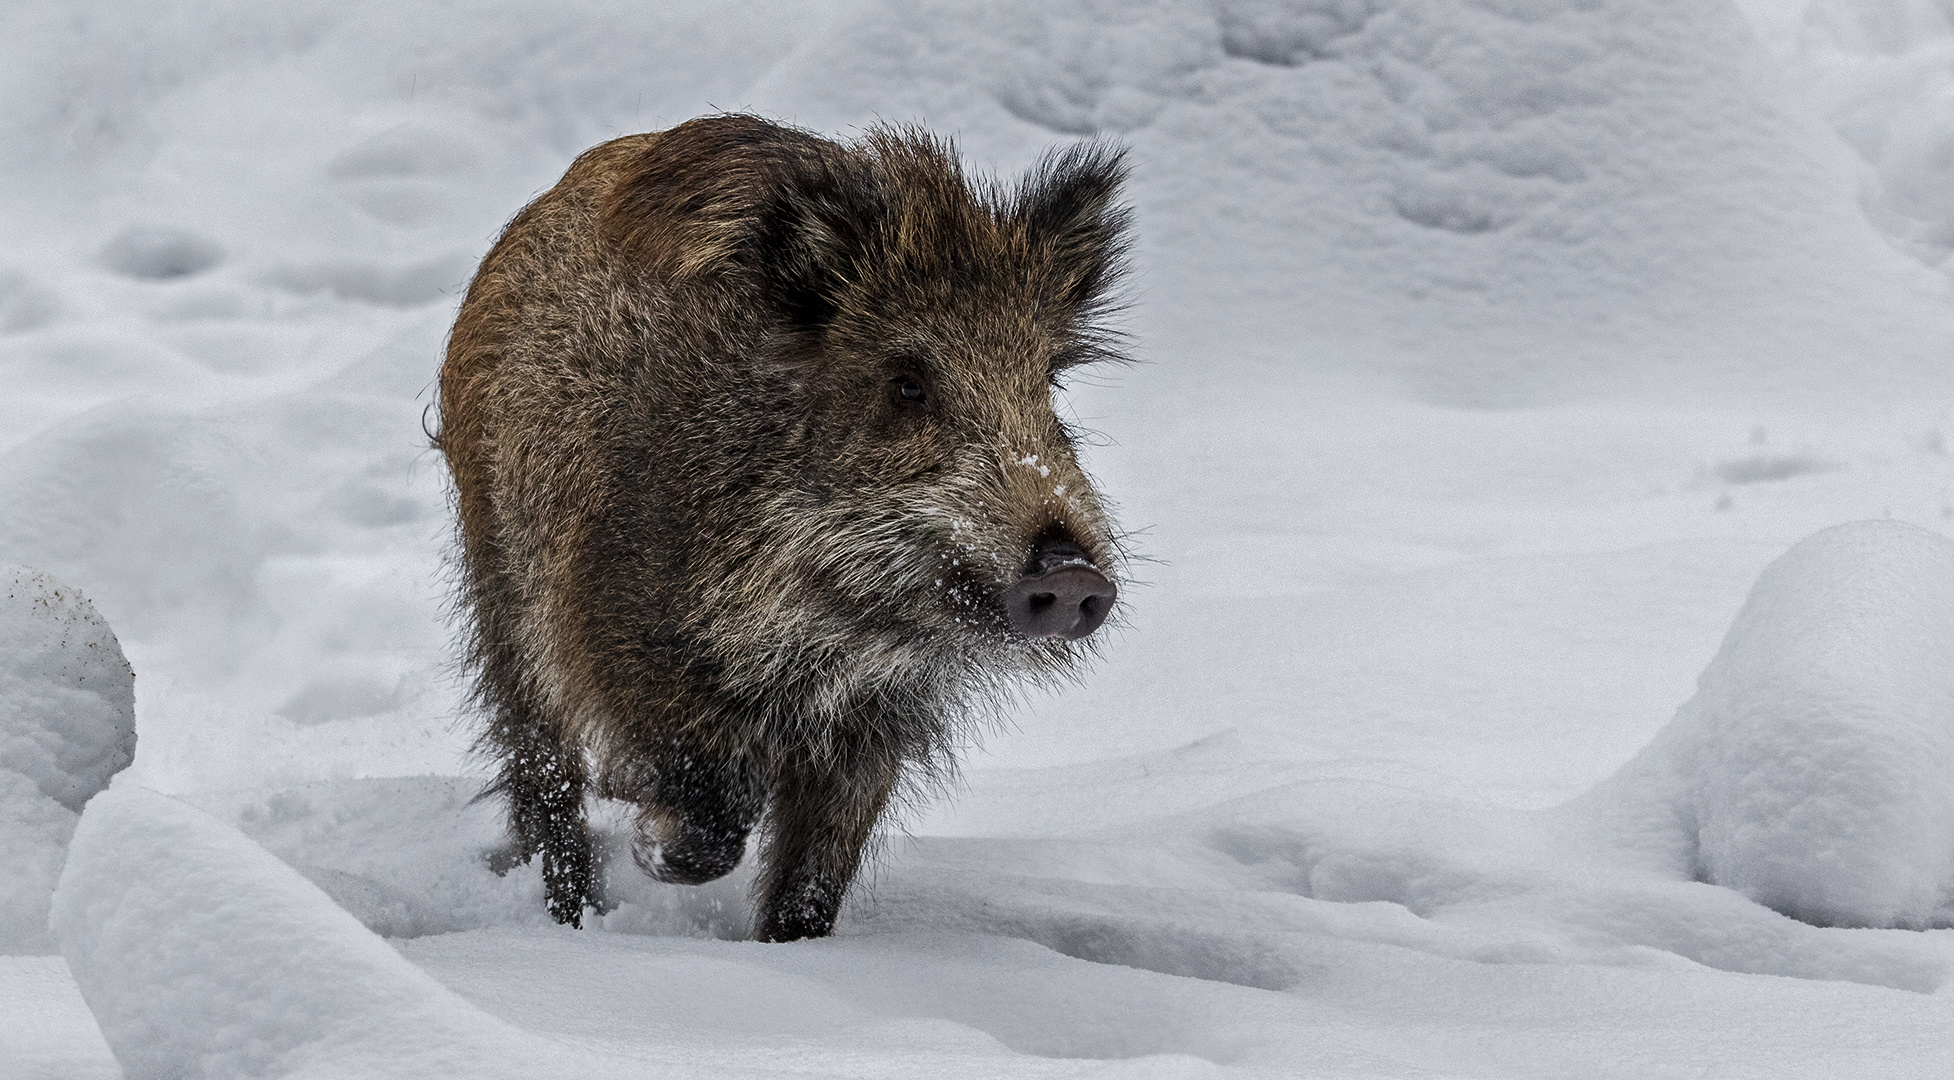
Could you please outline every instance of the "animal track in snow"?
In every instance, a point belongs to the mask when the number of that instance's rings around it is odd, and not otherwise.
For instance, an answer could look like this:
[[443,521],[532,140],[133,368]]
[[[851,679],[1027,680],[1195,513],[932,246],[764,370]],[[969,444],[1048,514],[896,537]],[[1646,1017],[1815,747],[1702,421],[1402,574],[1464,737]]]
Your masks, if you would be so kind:
[[101,250],[100,261],[107,269],[134,279],[149,281],[166,281],[190,277],[212,269],[224,259],[224,250],[214,240],[187,231],[167,228],[135,227],[124,231],[109,241]]
[[1805,454],[1756,454],[1748,457],[1720,462],[1713,469],[1718,477],[1729,484],[1742,485],[1783,481],[1797,476],[1834,470],[1842,466]]
[[1237,938],[1151,920],[1070,912],[1022,922],[1015,929],[1017,935],[1075,959],[1267,990],[1282,990],[1294,985],[1299,976],[1295,966],[1272,949],[1247,938]]
[[482,155],[464,139],[432,127],[409,124],[375,136],[339,154],[325,169],[345,199],[373,218],[397,226],[417,226],[432,221],[455,204],[455,186],[483,169]]

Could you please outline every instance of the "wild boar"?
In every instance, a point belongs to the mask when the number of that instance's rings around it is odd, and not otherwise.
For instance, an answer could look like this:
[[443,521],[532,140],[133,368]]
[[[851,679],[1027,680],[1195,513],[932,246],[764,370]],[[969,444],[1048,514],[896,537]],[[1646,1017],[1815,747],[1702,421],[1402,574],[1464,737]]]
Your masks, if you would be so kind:
[[882,126],[847,144],[747,115],[718,115],[596,146],[511,222],[475,275],[452,331],[440,378],[438,446],[450,464],[459,523],[458,595],[495,793],[507,800],[513,859],[541,855],[550,913],[573,927],[602,900],[584,811],[587,791],[639,807],[632,852],[642,870],[665,882],[704,883],[737,867],[753,829],[762,829],[754,937],[773,942],[827,934],[892,796],[945,777],[968,726],[1015,685],[1075,674],[1116,601],[1122,543],[1053,405],[1054,389],[1071,369],[1116,357],[1117,335],[1106,327],[1127,241],[1122,152],[1099,143],[1054,150],[1014,185],[967,176],[952,145],[914,128]]

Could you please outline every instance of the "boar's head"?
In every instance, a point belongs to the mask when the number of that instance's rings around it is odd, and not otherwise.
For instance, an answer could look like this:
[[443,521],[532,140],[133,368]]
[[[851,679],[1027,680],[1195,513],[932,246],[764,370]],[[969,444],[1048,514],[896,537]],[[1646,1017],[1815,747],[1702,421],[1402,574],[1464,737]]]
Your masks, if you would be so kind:
[[[776,435],[751,466],[749,543],[699,610],[713,641],[763,682],[834,697],[905,682],[929,697],[963,696],[1010,679],[1068,674],[1115,606],[1122,556],[1119,533],[1075,454],[1076,433],[1056,412],[1053,399],[1068,371],[1116,357],[1109,294],[1122,272],[1129,213],[1116,201],[1125,170],[1119,150],[1088,143],[1052,152],[1012,186],[965,175],[952,146],[914,128],[879,127],[851,146],[772,126],[764,132],[728,129],[724,145],[698,151],[737,161],[737,180],[711,189],[645,187],[646,199],[688,197],[684,206],[629,206],[627,221],[682,221],[685,236],[638,238],[667,255],[665,273],[681,277],[705,267],[741,283],[727,303],[753,302],[766,311],[746,383],[714,399],[733,424],[743,409],[768,409]],[[666,159],[681,169],[686,157],[669,147]]]

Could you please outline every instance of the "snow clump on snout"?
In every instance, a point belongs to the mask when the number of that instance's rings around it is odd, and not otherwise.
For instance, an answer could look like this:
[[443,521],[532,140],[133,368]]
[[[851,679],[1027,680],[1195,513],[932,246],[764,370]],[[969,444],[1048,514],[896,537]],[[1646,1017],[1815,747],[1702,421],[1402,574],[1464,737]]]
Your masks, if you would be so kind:
[[50,898],[81,808],[132,760],[135,748],[133,674],[110,628],[81,594],[38,570],[0,566],[0,954],[52,952],[46,924]]

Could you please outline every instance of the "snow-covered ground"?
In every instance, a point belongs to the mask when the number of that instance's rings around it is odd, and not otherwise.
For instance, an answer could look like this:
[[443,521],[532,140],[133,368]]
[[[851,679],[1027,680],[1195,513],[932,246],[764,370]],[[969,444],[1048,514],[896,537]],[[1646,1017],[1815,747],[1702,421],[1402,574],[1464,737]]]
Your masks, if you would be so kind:
[[[0,15],[0,564],[34,566],[89,597],[136,669],[136,759],[75,825],[7,751],[0,851],[40,851],[75,830],[53,926],[1,930],[0,1077],[710,1075],[714,1076],[1943,1077],[1954,1036],[1954,581],[1954,11],[1942,0],[937,0],[400,4],[362,0],[61,0]],[[626,904],[583,933],[549,924],[533,868],[497,879],[482,862],[498,826],[478,790],[443,614],[444,479],[420,429],[456,293],[504,219],[596,140],[740,107],[843,134],[877,118],[927,121],[988,169],[1015,170],[1051,143],[1098,131],[1132,146],[1140,253],[1128,324],[1140,363],[1073,386],[1066,407],[1099,436],[1087,459],[1148,557],[1103,664],[1077,689],[1024,702],[970,750],[960,790],[910,811],[829,941],[747,944],[744,876],[685,890],[618,873]]]

